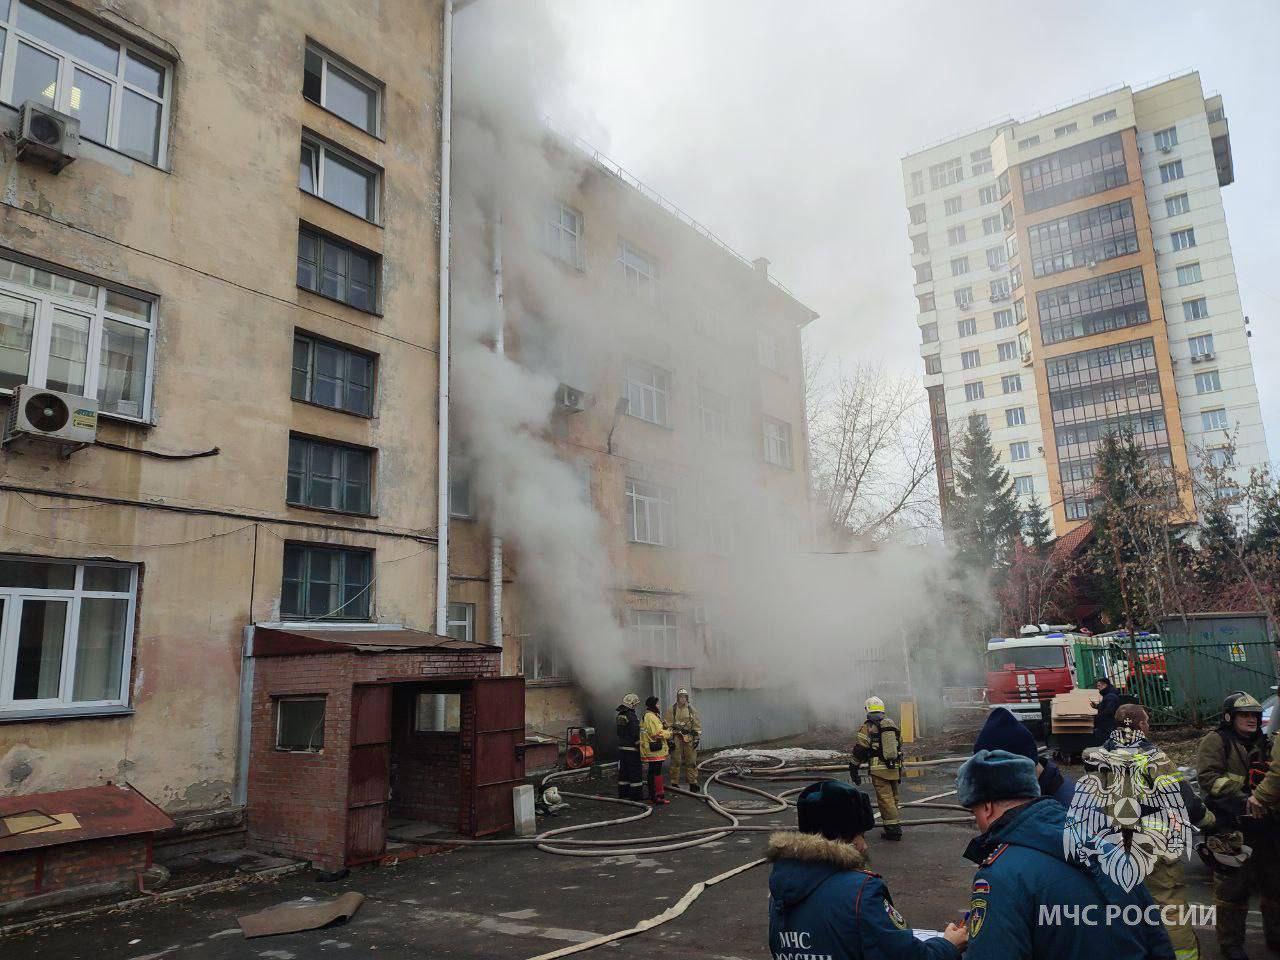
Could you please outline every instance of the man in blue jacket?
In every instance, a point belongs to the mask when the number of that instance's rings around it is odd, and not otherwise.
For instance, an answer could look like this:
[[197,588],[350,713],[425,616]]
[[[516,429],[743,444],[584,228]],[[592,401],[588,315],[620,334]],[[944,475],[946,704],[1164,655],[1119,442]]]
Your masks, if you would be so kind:
[[1047,757],[1040,757],[1036,741],[1030,730],[1007,707],[997,706],[989,714],[973,746],[973,751],[985,750],[1001,750],[1027,757],[1036,765],[1037,777],[1041,796],[1051,796],[1065,807],[1070,807],[1075,791],[1075,781],[1064,773]]
[[882,879],[865,869],[868,863],[864,835],[875,826],[869,798],[850,784],[827,780],[807,786],[797,798],[799,832],[776,832],[770,836],[767,855],[774,864],[770,880],[770,949],[773,960],[799,960],[806,957],[851,960],[958,960],[967,938],[966,928],[950,923],[942,936],[918,941],[894,905]]
[[1036,958],[1071,960],[1174,960],[1174,951],[1162,925],[1159,910],[1141,883],[1127,893],[1107,876],[1094,859],[1084,864],[1066,858],[1064,836],[1067,812],[1063,806],[1039,795],[1035,767],[1029,759],[1001,750],[980,750],[960,768],[957,778],[958,802],[973,813],[982,834],[969,844],[964,856],[980,865],[973,882],[968,923],[969,943],[967,960],[1032,960]]

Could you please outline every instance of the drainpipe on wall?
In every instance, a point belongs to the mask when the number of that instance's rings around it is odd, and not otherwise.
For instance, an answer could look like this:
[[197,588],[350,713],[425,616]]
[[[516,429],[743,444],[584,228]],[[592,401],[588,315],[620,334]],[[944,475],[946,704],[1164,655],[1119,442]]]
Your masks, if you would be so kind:
[[445,0],[442,49],[442,110],[441,117],[439,295],[438,473],[437,580],[435,631],[442,636],[447,632],[447,612],[449,581],[449,476],[450,294],[451,133],[452,107],[452,41],[454,0]]
[[234,805],[242,808],[247,805],[247,781],[251,747],[252,719],[252,698],[254,679],[253,639],[255,626],[251,623],[243,629],[237,733],[237,762],[232,801]]
[[[503,549],[501,537],[491,536],[490,569],[490,643],[501,650],[503,643],[502,625]],[[502,217],[499,212],[495,221],[493,239],[494,252],[493,256],[494,286],[496,305],[496,323],[494,349],[500,356],[505,354],[505,325],[503,283],[502,242]]]

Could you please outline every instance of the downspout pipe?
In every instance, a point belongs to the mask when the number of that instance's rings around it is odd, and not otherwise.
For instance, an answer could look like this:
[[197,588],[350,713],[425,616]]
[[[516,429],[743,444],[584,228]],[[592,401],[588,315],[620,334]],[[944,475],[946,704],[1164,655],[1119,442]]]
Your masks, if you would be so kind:
[[454,0],[445,0],[442,49],[442,82],[440,182],[439,307],[438,446],[438,497],[436,595],[435,632],[443,636],[447,631],[447,610],[449,587],[449,497],[450,475],[449,453],[450,389],[450,308],[451,190],[452,62]]
[[[490,564],[490,596],[489,641],[491,645],[501,649],[503,645],[502,620],[503,600],[503,544],[501,538],[495,535],[491,537]],[[494,287],[496,306],[496,328],[494,334],[494,350],[500,356],[505,355],[505,326],[502,247],[503,239],[503,224],[500,212],[495,219],[493,234],[493,257]]]

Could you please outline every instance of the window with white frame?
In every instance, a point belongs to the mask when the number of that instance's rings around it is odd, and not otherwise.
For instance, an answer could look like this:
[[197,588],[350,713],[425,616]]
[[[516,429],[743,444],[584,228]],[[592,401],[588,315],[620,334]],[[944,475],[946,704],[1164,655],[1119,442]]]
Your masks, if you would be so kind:
[[1203,394],[1221,391],[1221,384],[1218,370],[1213,370],[1195,374],[1195,384],[1197,394]]
[[470,642],[474,641],[475,631],[475,603],[449,602],[446,608],[446,634],[454,639]]
[[757,330],[757,353],[759,365],[774,372],[780,372],[780,365],[778,343],[776,336],[772,332],[761,330]]
[[921,196],[925,191],[923,171],[912,171],[910,175],[910,183],[912,196]]
[[1019,140],[1017,145],[1019,150],[1029,149],[1036,146],[1040,143],[1040,139],[1039,135],[1033,135],[1033,136]]
[[150,164],[162,165],[166,147],[171,69],[150,53],[112,33],[88,23],[75,14],[25,0],[0,1],[0,99],[16,107],[31,99],[79,119],[80,136]]
[[992,302],[996,302],[1007,300],[1011,293],[1009,278],[1001,277],[989,281],[989,297]]
[[630,416],[663,426],[670,426],[670,404],[671,376],[669,372],[658,367],[639,361],[631,361],[626,364],[624,395],[628,403],[627,412]]
[[0,556],[0,715],[22,711],[89,710],[127,705],[138,570],[133,565]]
[[999,361],[1006,361],[1018,359],[1019,355],[1018,345],[1015,340],[997,343],[997,352]]
[[1016,327],[1016,322],[1012,310],[1008,309],[996,310],[993,316],[995,329]]
[[910,237],[910,241],[912,245],[912,252],[917,255],[929,253],[928,235],[924,232]]
[[628,528],[628,538],[630,542],[669,547],[673,542],[673,496],[671,488],[655,483],[628,478],[625,485]]
[[929,167],[930,187],[934,190],[950,184],[954,184],[963,181],[963,162],[961,157],[955,157],[942,163],[934,164]]
[[450,517],[461,519],[471,519],[475,517],[475,510],[471,477],[466,467],[457,463],[451,463],[450,467],[448,497]]
[[1178,285],[1187,285],[1202,281],[1202,274],[1199,262],[1188,264],[1177,266],[1177,279]]
[[1171,242],[1174,250],[1190,249],[1196,246],[1196,241],[1194,228],[1186,228],[1186,229],[1175,231],[1171,233]]
[[1214,342],[1212,333],[1207,333],[1201,335],[1190,337],[1188,341],[1191,356],[1201,358],[1207,357],[1212,355],[1214,351]]
[[618,245],[617,261],[621,270],[623,282],[629,293],[652,302],[657,299],[658,283],[656,263],[650,256],[625,240],[620,239]]
[[1160,130],[1155,132],[1154,137],[1155,146],[1159,149],[1164,150],[1168,150],[1177,145],[1178,141],[1176,126]]
[[370,222],[378,223],[379,215],[380,171],[336,147],[314,138],[304,136],[301,143],[299,170],[299,188]]
[[1014,490],[1017,495],[1022,496],[1031,496],[1034,492],[1034,480],[1032,476],[1026,475],[1014,477]]
[[1007,264],[1008,258],[1005,246],[1002,244],[998,246],[990,248],[986,251],[986,260],[990,269],[995,270],[1001,269]]
[[981,362],[979,349],[964,351],[961,355],[962,365],[962,369],[973,369],[980,366]]
[[763,420],[763,433],[764,455],[766,462],[782,467],[788,468],[792,467],[791,428],[789,423],[766,416]]
[[1060,138],[1075,133],[1078,129],[1077,123],[1073,122],[1062,126],[1056,127],[1054,131],[1055,138]]
[[956,306],[963,308],[971,306],[973,302],[973,295],[971,287],[964,287],[953,291],[953,296]]
[[958,196],[945,199],[944,204],[944,213],[949,216],[960,213],[962,209],[962,201],[961,197]]
[[964,383],[965,401],[975,401],[984,398],[984,387],[982,381]]
[[1229,429],[1229,422],[1227,412],[1224,407],[1215,409],[1202,411],[1202,429],[1206,432],[1218,431],[1219,430],[1225,431]]
[[935,297],[933,293],[926,293],[917,295],[919,312],[923,313],[933,311],[936,306]]
[[562,681],[570,679],[569,661],[559,650],[549,637],[541,634],[528,634],[521,641],[521,662],[522,672],[526,680],[547,681]]
[[912,225],[918,225],[926,222],[927,212],[926,206],[923,202],[909,207],[909,220]]
[[937,355],[933,355],[925,358],[926,374],[935,375],[942,373],[942,366],[941,357]]
[[1112,120],[1117,119],[1118,114],[1115,108],[1093,115],[1092,121],[1094,125],[1100,125]]
[[633,647],[641,661],[659,664],[678,664],[680,652],[677,615],[672,612],[634,611],[632,615]]
[[933,343],[938,341],[939,337],[938,325],[936,321],[921,325],[920,330],[923,343]]
[[1162,184],[1182,179],[1184,174],[1182,161],[1180,159],[1166,163],[1159,164],[1159,170]]
[[1006,425],[1011,427],[1026,424],[1025,408],[1021,407],[1015,407],[1005,409],[1006,419]]
[[0,392],[24,383],[97,399],[102,413],[146,421],[150,411],[150,383],[156,304],[149,299],[22,262],[0,257]]
[[1165,198],[1167,216],[1176,216],[1186,214],[1190,212],[1189,197],[1187,193],[1182,193]]
[[982,174],[991,172],[993,166],[990,147],[972,151],[970,155],[971,165],[971,176],[978,176]]
[[583,243],[583,218],[580,212],[559,200],[551,204],[544,223],[544,246],[547,253],[578,270],[584,270]]
[[1022,388],[1021,374],[1010,374],[1001,377],[1002,391],[1005,394],[1021,392]]
[[970,317],[957,320],[957,333],[960,338],[965,338],[976,335],[977,331],[977,322],[976,318]]
[[950,262],[951,276],[957,276],[962,275],[969,272],[969,262],[967,256],[963,256],[958,258],[953,258]]
[[729,416],[729,397],[702,384],[698,385],[698,398],[700,421],[702,436],[716,443],[723,443],[729,434],[728,420]]
[[1002,228],[1002,221],[1000,215],[992,215],[994,216],[984,217],[982,221],[983,231],[984,235],[993,235],[1001,232]]
[[1011,461],[1022,461],[1030,459],[1030,444],[1026,441],[1012,443],[1009,448]]
[[964,243],[966,238],[965,227],[961,225],[956,227],[948,228],[947,233],[948,241],[949,245],[956,245]]
[[1204,319],[1209,316],[1206,298],[1201,297],[1189,300],[1183,302],[1184,319],[1190,321]]
[[351,66],[340,61],[319,47],[309,44],[305,54],[303,96],[357,127],[375,136],[379,135],[381,85]]
[[992,184],[979,189],[979,204],[984,205],[995,203],[1000,199],[997,185]]
[[1235,465],[1231,450],[1226,447],[1217,447],[1206,450],[1208,463],[1212,466],[1221,469]]
[[323,752],[326,697],[322,696],[297,696],[276,698],[276,738],[275,749],[282,752],[305,753],[318,753]]

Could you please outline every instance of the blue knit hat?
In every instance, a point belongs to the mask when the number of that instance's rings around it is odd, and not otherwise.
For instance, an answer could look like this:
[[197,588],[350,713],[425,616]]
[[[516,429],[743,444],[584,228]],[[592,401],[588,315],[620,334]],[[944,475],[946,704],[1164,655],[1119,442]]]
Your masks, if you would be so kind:
[[1028,758],[1002,750],[980,750],[960,767],[957,776],[957,803],[969,809],[983,802],[1016,799],[1029,799],[1039,797],[1040,791],[1034,764]]
[[1026,726],[1008,709],[1002,706],[992,709],[972,748],[975,753],[981,750],[1000,750],[1026,757],[1034,763],[1038,761],[1038,748],[1034,737]]
[[802,790],[797,799],[798,828],[801,832],[821,834],[828,839],[852,841],[857,835],[867,833],[875,824],[869,796],[845,782],[832,780],[813,783]]

